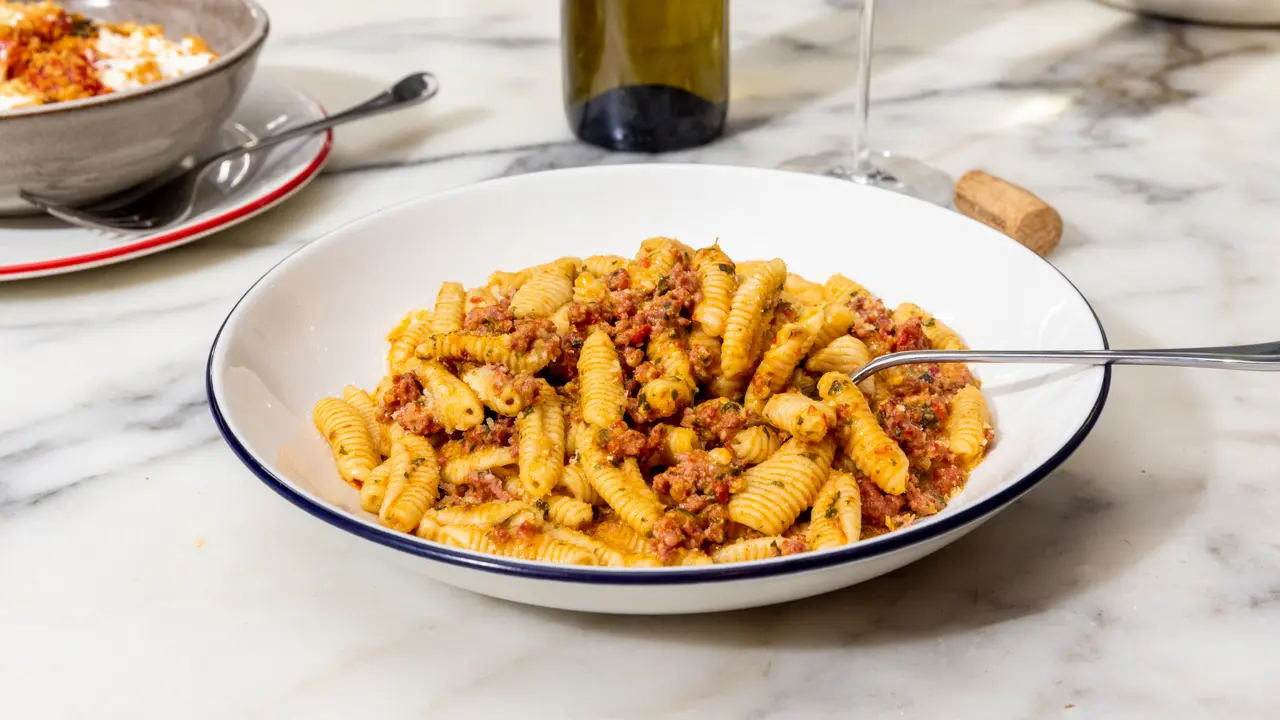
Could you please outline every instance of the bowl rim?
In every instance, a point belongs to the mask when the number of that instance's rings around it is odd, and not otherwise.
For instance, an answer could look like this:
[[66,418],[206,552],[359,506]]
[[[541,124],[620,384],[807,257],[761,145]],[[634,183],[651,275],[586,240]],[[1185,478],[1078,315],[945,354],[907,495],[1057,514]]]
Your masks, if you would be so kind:
[[265,9],[255,0],[230,0],[248,8],[254,19],[254,27],[247,39],[209,64],[178,76],[147,84],[140,87],[79,99],[0,111],[0,121],[40,117],[94,107],[124,103],[167,90],[178,86],[219,72],[223,69],[231,66],[258,50],[265,43],[270,31],[270,21]]
[[[914,525],[859,543],[761,561],[705,566],[649,568],[602,568],[517,560],[459,549],[364,522],[293,489],[286,480],[258,461],[232,430],[219,403],[214,382],[215,361],[222,335],[244,301],[266,280],[302,253],[378,216],[433,199],[544,174],[619,172],[620,168],[663,169],[715,169],[757,174],[771,174],[785,171],[761,168],[687,163],[642,163],[619,166],[591,166],[559,169],[492,179],[416,197],[362,215],[333,229],[281,259],[252,284],[236,302],[220,326],[211,345],[206,366],[206,392],[211,413],[218,430],[237,458],[265,485],[307,513],[336,528],[391,549],[466,569],[527,579],[600,586],[657,586],[690,585],[765,578],[822,570],[890,554],[949,534],[996,513],[1032,489],[1073,454],[1094,428],[1109,395],[1112,367],[1104,365],[1094,404],[1068,440],[1043,463],[991,495],[953,513],[936,516],[931,522]],[[1079,288],[1053,264],[1019,244],[1027,253],[1056,272],[1078,296],[1093,317],[1104,349],[1111,348],[1100,317]],[[871,192],[892,192],[861,185]],[[818,181],[846,182],[813,176]]]

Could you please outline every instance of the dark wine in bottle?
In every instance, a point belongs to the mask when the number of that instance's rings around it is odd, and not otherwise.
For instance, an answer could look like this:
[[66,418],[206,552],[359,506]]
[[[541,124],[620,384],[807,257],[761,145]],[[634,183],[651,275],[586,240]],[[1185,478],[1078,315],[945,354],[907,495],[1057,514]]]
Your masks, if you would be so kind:
[[583,141],[613,150],[656,153],[698,146],[714,139],[723,132],[728,103],[728,0],[562,0],[562,33],[565,106],[571,129]]

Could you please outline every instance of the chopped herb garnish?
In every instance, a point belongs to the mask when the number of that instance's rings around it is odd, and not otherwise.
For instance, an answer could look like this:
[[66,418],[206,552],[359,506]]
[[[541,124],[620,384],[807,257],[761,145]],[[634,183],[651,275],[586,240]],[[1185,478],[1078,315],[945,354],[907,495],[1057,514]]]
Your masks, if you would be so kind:
[[824,514],[825,519],[830,519],[835,517],[837,513],[837,509],[834,501],[829,507]]
[[71,33],[74,37],[81,38],[91,38],[94,34],[94,28],[93,21],[87,18],[73,14],[71,17]]
[[402,474],[405,479],[409,479],[410,477],[410,473],[406,471],[407,472],[403,472]]
[[727,401],[721,406],[722,412],[741,412],[742,406],[736,402],[732,401]]
[[734,265],[726,263],[722,263],[717,266],[720,271],[727,274],[732,275],[736,275],[736,270]]
[[531,405],[524,408],[521,412],[521,418],[527,417],[535,408]]
[[774,480],[769,483],[777,487],[784,488],[786,487],[784,482],[779,480]]
[[672,389],[670,393],[670,396],[672,400],[676,400],[679,398],[679,394],[678,390],[674,389]]
[[534,504],[540,510],[545,513],[550,511],[550,506],[546,501],[542,499],[537,499]]
[[831,394],[836,394],[840,393],[843,389],[843,384],[840,380],[836,380],[831,383],[830,390]]
[[347,455],[348,453],[347,449],[343,446],[339,446],[338,451],[339,455]]

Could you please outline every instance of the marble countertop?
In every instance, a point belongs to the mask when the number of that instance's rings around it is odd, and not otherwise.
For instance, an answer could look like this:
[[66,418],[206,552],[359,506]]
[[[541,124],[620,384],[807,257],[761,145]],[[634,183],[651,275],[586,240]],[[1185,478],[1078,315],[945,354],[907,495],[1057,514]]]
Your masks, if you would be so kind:
[[[407,198],[492,177],[559,167],[637,161],[572,141],[560,107],[557,3],[514,0],[350,3],[267,0],[274,31],[261,63],[339,108],[414,68],[436,71],[445,89],[429,106],[339,130],[328,172],[295,199],[258,219],[196,244],[115,267],[0,286],[0,716],[15,718],[253,717],[790,718],[900,717],[989,718],[1276,717],[1280,618],[1280,378],[1258,374],[1121,367],[1098,428],[1064,467],[1011,509],[940,553],[867,585],[784,606],[712,616],[626,619],[545,611],[477,597],[368,560],[356,539],[317,523],[263,487],[221,442],[206,405],[202,373],[212,335],[241,292],[281,257],[336,226]],[[1202,28],[1139,18],[1084,0],[896,0],[880,3],[872,124],[874,144],[919,157],[955,175],[978,166],[1030,187],[1061,209],[1069,229],[1053,260],[1093,302],[1115,346],[1211,345],[1277,339],[1273,308],[1280,306],[1280,245],[1277,236],[1280,33]],[[660,159],[773,167],[792,156],[840,147],[848,133],[856,2],[734,0],[731,133],[713,145]]]

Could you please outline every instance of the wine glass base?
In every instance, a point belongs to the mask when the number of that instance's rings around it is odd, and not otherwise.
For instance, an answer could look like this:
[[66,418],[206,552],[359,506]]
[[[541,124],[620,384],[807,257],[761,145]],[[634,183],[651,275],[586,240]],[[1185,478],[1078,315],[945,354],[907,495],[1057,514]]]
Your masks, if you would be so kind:
[[795,158],[778,166],[782,170],[822,175],[880,188],[911,196],[944,207],[951,207],[954,184],[950,177],[941,171],[914,159],[887,152],[872,152],[869,158],[871,166],[870,172],[855,172],[853,160],[849,153],[834,151]]

